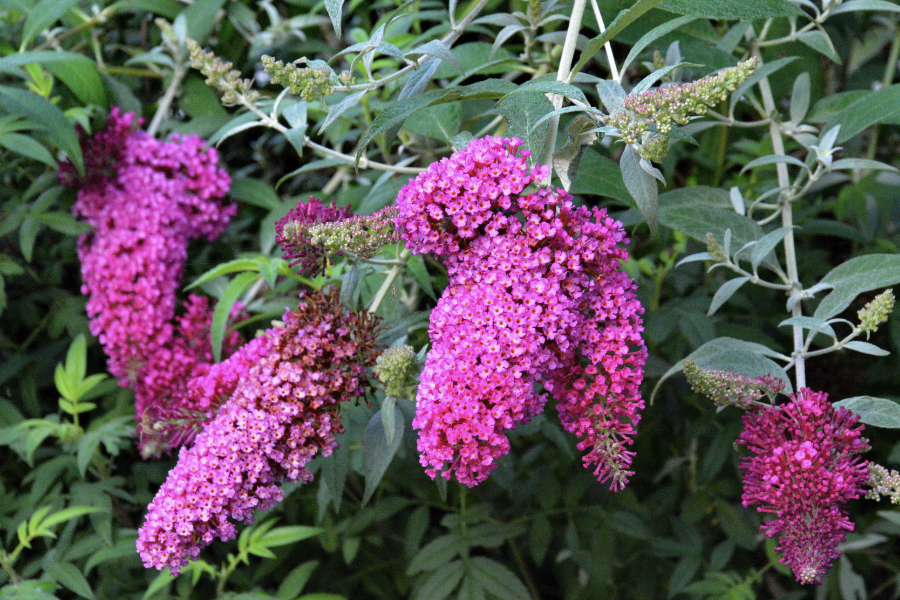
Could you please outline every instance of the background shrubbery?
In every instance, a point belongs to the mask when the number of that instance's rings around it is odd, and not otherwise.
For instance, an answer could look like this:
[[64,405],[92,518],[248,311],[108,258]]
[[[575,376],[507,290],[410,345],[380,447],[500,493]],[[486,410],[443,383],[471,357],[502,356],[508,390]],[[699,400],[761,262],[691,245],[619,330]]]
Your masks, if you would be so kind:
[[[822,586],[799,586],[759,530],[760,515],[743,505],[735,441],[741,429],[740,410],[716,408],[675,373],[650,394],[671,367],[705,344],[726,336],[792,355],[784,291],[746,285],[712,301],[729,277],[725,268],[710,270],[711,258],[675,266],[687,255],[705,251],[707,231],[729,256],[757,235],[740,215],[790,174],[798,280],[808,288],[847,260],[877,254],[871,263],[851,262],[861,275],[840,289],[850,300],[834,314],[857,323],[856,313],[883,288],[900,282],[900,175],[881,164],[836,162],[850,156],[898,166],[900,85],[893,85],[900,48],[900,5],[880,0],[709,2],[705,0],[598,1],[614,36],[612,47],[626,92],[650,73],[664,68],[661,83],[694,80],[753,55],[763,59],[762,75],[714,108],[717,113],[685,126],[658,168],[667,185],[657,196],[655,179],[609,135],[596,143],[581,133],[599,125],[576,112],[553,113],[549,92],[609,112],[619,89],[587,77],[611,78],[602,46],[579,37],[573,63],[585,63],[573,86],[555,86],[572,3],[563,2],[452,1],[453,21],[442,2],[352,2],[300,0],[126,0],[94,3],[75,0],[0,0],[0,564],[0,598],[276,597],[281,599],[444,598],[895,598],[900,596],[900,511],[862,499],[847,506],[856,528]],[[142,460],[134,439],[134,395],[106,375],[106,358],[88,327],[75,244],[90,227],[70,216],[76,192],[59,184],[57,160],[82,165],[78,133],[100,130],[112,105],[142,115],[154,132],[199,134],[217,145],[239,213],[216,242],[192,241],[184,280],[212,298],[241,299],[252,316],[242,327],[249,334],[280,316],[301,288],[344,284],[343,300],[360,308],[369,306],[392,266],[339,259],[316,280],[292,277],[275,243],[275,222],[310,193],[365,215],[391,204],[411,175],[476,136],[519,136],[543,162],[565,146],[554,165],[580,203],[604,206],[627,226],[631,240],[626,269],[638,282],[649,355],[644,386],[647,403],[635,445],[634,477],[624,492],[612,494],[583,468],[574,443],[550,412],[511,432],[512,450],[485,483],[472,489],[430,480],[418,463],[409,399],[395,402],[404,424],[395,444],[373,443],[372,418],[385,399],[381,392],[343,412],[346,431],[334,456],[315,460],[313,484],[286,486],[286,498],[230,543],[215,543],[176,579],[143,567],[133,546],[145,509],[176,459]],[[892,318],[867,340],[892,354],[884,357],[844,350],[808,360],[806,385],[839,400],[860,396],[896,399],[900,322]],[[425,347],[429,313],[447,282],[446,269],[435,259],[413,256],[379,305],[392,341]],[[190,65],[188,37],[251,80],[258,99],[226,75],[215,92]],[[745,349],[719,340],[694,357],[709,367],[749,372]],[[892,429],[869,427],[870,460],[897,467],[900,449]],[[282,73],[276,86],[261,66],[263,53],[287,64],[301,57],[327,75]],[[597,37],[601,29],[588,2],[581,34]],[[408,259],[397,246],[383,249],[380,260]],[[895,406],[886,409],[883,425],[899,427]],[[827,289],[801,304],[810,316]],[[218,95],[230,86],[235,107],[223,107]],[[803,169],[819,174],[807,188]],[[212,325],[222,339],[224,316]],[[832,344],[820,335],[812,350]]]

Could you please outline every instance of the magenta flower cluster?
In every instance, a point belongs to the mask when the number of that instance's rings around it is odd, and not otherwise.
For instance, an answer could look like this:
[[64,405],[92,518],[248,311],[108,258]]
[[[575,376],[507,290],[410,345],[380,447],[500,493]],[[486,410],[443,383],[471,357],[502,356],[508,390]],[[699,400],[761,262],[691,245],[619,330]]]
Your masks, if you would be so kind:
[[300,265],[299,272],[310,277],[314,277],[324,272],[328,255],[326,250],[311,243],[307,230],[310,226],[340,221],[350,218],[351,214],[348,207],[340,208],[333,204],[326,204],[311,195],[308,202],[300,202],[276,223],[276,241],[282,248],[285,259],[290,261],[291,266]]
[[550,393],[555,396],[563,427],[580,438],[578,449],[585,452],[584,463],[616,491],[626,484],[633,455],[629,450],[643,404],[639,389],[647,353],[641,337],[643,310],[635,296],[635,284],[618,268],[628,254],[618,244],[626,241],[622,226],[600,209],[576,208],[566,191],[539,188],[526,194],[526,188],[546,176],[548,167],[529,167],[519,139],[486,138],[475,141],[461,151],[430,166],[399,192],[397,223],[410,250],[445,257],[450,281],[431,317],[431,348],[421,377],[413,426],[420,431],[418,446],[429,476],[456,474],[459,481],[471,487],[484,480],[511,446],[504,432],[541,413]]
[[752,455],[741,460],[744,477],[743,505],[756,507],[759,512],[773,513],[775,518],[763,524],[762,530],[769,537],[779,536],[779,548],[784,554],[780,562],[790,567],[800,583],[819,583],[840,553],[836,548],[854,528],[842,506],[846,502],[866,494],[865,486],[869,475],[868,463],[857,456],[869,448],[857,415],[843,408],[835,409],[827,400],[827,394],[804,389],[791,396],[791,401],[780,406],[757,408],[743,416],[744,428],[736,443],[747,446]]
[[[60,179],[79,190],[73,212],[96,228],[77,240],[83,281],[82,293],[88,295],[87,308],[92,333],[97,336],[108,357],[108,368],[123,387],[136,386],[138,420],[150,406],[166,402],[170,391],[184,387],[185,382],[206,370],[213,361],[208,339],[210,312],[207,300],[193,295],[184,302],[185,314],[175,322],[178,290],[191,238],[214,239],[224,230],[237,208],[220,203],[231,182],[226,172],[217,166],[218,155],[198,137],[174,135],[164,142],[136,129],[141,124],[134,114],[123,114],[116,108],[112,109],[107,127],[83,142],[86,170],[84,179],[77,176],[70,164],[63,167]],[[237,340],[232,335],[225,345],[234,347]]]
[[298,308],[285,314],[283,327],[267,332],[267,352],[253,364],[214,419],[200,432],[191,448],[182,447],[177,464],[149,506],[146,520],[139,532],[137,548],[146,566],[161,569],[168,565],[174,575],[216,537],[226,542],[237,534],[233,521],[252,521],[254,511],[268,509],[283,498],[279,486],[283,480],[308,482],[313,478],[306,465],[317,453],[327,456],[336,448],[335,435],[343,431],[340,419],[340,403],[363,394],[368,381],[366,369],[374,363],[375,321],[367,315],[358,315],[342,310],[337,291],[319,292],[302,299]]

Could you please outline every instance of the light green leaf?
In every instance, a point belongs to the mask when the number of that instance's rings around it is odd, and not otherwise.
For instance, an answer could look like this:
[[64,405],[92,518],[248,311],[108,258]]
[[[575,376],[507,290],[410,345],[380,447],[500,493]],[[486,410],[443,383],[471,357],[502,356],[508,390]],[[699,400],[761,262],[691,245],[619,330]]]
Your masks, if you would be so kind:
[[466,569],[465,564],[459,560],[455,560],[440,567],[429,576],[418,590],[415,596],[416,600],[444,600],[455,590],[461,580]]
[[168,568],[160,572],[148,587],[141,600],[148,600],[154,596],[158,592],[170,585],[174,581],[175,577],[172,576]]
[[411,575],[425,571],[433,571],[448,562],[467,548],[461,537],[455,533],[450,533],[434,540],[422,548],[414,557],[407,568],[406,574]]
[[530,594],[520,579],[505,566],[489,558],[478,556],[469,559],[469,576],[477,581],[486,591],[500,600],[521,600],[529,598]]
[[897,123],[900,119],[900,84],[894,84],[865,95],[853,102],[830,119],[825,127],[827,129],[837,125],[842,126],[836,142],[840,144],[850,139],[872,125],[882,123]]
[[108,103],[105,85],[95,63],[87,59],[59,61],[50,61],[44,66],[71,90],[83,105],[90,105],[104,106]]
[[636,203],[639,210],[646,220],[650,228],[651,234],[655,236],[658,229],[659,195],[657,182],[654,177],[645,171],[640,164],[640,156],[627,144],[620,160],[620,166],[623,183]]
[[73,7],[78,4],[79,0],[40,0],[28,13],[22,31],[22,40],[21,49],[25,49],[28,45],[38,34],[47,29],[68,12]]
[[842,60],[835,50],[833,43],[828,35],[822,31],[818,30],[814,30],[798,34],[797,39],[804,44],[820,53],[836,64],[842,64]]
[[831,9],[831,15],[854,11],[879,11],[900,12],[900,5],[884,0],[851,0]]
[[405,56],[426,55],[435,57],[445,62],[455,69],[461,74],[465,75],[465,71],[458,60],[442,40],[432,40],[406,53]]
[[651,401],[662,384],[671,376],[682,371],[685,360],[691,360],[703,369],[724,370],[751,377],[769,374],[782,380],[785,384],[785,394],[791,394],[793,390],[790,380],[782,367],[770,359],[783,357],[762,344],[725,337],[720,337],[704,344],[668,370],[655,386],[651,394]]
[[[652,29],[640,38],[634,45],[620,67],[620,71],[624,72],[640,54],[644,49],[658,39],[671,32],[696,19],[696,16],[684,16],[667,21],[662,24]],[[633,95],[641,92],[639,91],[632,91]]]
[[871,343],[860,341],[851,341],[844,344],[844,348],[856,351],[861,353],[878,356],[886,356],[891,353],[878,347]]
[[275,596],[280,600],[295,600],[302,591],[309,579],[312,573],[319,564],[319,561],[312,560],[300,564],[288,573],[279,586]]
[[821,282],[833,285],[832,291],[821,300],[813,316],[823,319],[830,319],[845,310],[859,294],[870,291],[891,286],[900,283],[900,255],[892,254],[873,254],[853,258],[836,267],[823,278]]
[[16,133],[7,133],[0,136],[0,145],[11,151],[32,159],[43,163],[55,169],[57,164],[51,153],[41,144],[30,137]]
[[243,272],[248,271],[255,272],[259,272],[260,264],[256,258],[238,258],[212,268],[203,274],[196,280],[186,287],[185,290],[189,290],[215,278],[221,276],[236,272]]
[[403,128],[410,132],[444,142],[449,144],[459,131],[462,121],[462,107],[460,103],[448,103],[440,105],[425,107],[409,116],[403,123]]
[[667,0],[658,6],[664,10],[681,14],[693,15],[707,19],[740,20],[770,18],[805,14],[798,6],[786,0],[753,0],[749,2],[742,0]]
[[[751,252],[751,263],[754,273],[764,259],[767,259],[775,248],[781,241],[785,237],[793,230],[793,227],[781,227],[763,236],[753,248]],[[776,260],[773,256],[772,261]]]
[[860,416],[860,420],[867,425],[884,428],[900,429],[900,404],[891,400],[869,396],[858,396],[832,403],[835,408],[845,408]]
[[706,316],[712,316],[718,309],[723,304],[745,283],[751,278],[745,276],[728,280],[717,290],[713,297]]
[[222,361],[221,351],[228,320],[232,309],[235,303],[248,286],[259,278],[258,273],[240,273],[228,285],[217,303],[213,313],[210,332],[211,343],[215,362]]
[[431,277],[426,268],[422,255],[411,255],[407,261],[406,266],[409,274],[420,288],[432,299],[437,300],[437,297],[431,281]]
[[898,172],[897,168],[891,165],[879,161],[857,158],[848,158],[835,161],[831,164],[830,170],[854,169],[884,170]]
[[778,324],[779,327],[788,326],[797,326],[824,334],[836,340],[837,338],[836,334],[831,326],[826,320],[814,317],[802,316],[787,319]]
[[201,0],[193,3],[184,10],[183,14],[187,24],[187,35],[202,45],[218,21],[217,16],[218,13],[225,3],[225,0]]
[[549,122],[538,124],[545,115],[554,110],[553,105],[544,93],[535,91],[528,91],[506,96],[497,104],[497,109],[507,121],[508,125],[507,133],[511,136],[524,140],[523,149],[529,150],[536,156],[542,156],[548,139],[549,127]]
[[807,113],[809,108],[811,87],[810,84],[810,77],[808,72],[803,72],[798,76],[793,85],[790,107],[790,118],[792,123],[797,124],[802,122]]
[[372,417],[365,431],[363,442],[363,467],[366,483],[362,503],[366,504],[376,489],[402,441],[404,432],[404,419],[401,411],[393,410],[394,428],[395,433],[392,440],[388,441],[380,410]]
[[310,538],[319,535],[325,531],[323,528],[306,526],[283,526],[272,529],[264,534],[257,542],[266,547],[276,547],[290,544]]
[[229,191],[230,196],[237,199],[252,205],[257,206],[271,210],[280,206],[281,202],[275,191],[269,184],[257,179],[240,177],[233,180]]
[[95,596],[89,584],[78,568],[73,564],[68,562],[50,559],[44,562],[45,572],[58,583],[79,595],[80,597],[94,600]]
[[756,167],[761,166],[779,163],[784,163],[798,166],[807,171],[809,170],[805,163],[794,157],[789,155],[767,155],[751,161],[744,166],[741,171],[742,173]]
[[75,236],[84,234],[94,229],[92,225],[75,219],[71,214],[62,212],[45,212],[45,213],[34,214],[34,218],[50,228],[65,234]]

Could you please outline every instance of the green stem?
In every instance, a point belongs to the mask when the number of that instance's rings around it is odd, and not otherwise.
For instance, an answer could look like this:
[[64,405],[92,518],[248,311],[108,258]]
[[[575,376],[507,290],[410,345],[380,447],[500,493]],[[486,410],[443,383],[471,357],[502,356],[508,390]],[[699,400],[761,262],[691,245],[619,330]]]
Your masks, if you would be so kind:
[[22,579],[14,569],[13,565],[15,561],[13,557],[7,555],[5,551],[0,551],[0,566],[6,571],[14,585],[21,583]]
[[394,281],[401,272],[405,265],[406,260],[411,253],[408,249],[404,249],[400,254],[398,258],[400,263],[393,266],[387,273],[387,275],[382,285],[376,293],[367,311],[373,314],[377,311],[388,292],[392,287]]
[[152,120],[147,130],[148,135],[154,136],[158,131],[180,89],[181,83],[188,72],[188,68],[182,61],[180,57],[175,56],[175,65],[172,77],[164,95],[160,102]]

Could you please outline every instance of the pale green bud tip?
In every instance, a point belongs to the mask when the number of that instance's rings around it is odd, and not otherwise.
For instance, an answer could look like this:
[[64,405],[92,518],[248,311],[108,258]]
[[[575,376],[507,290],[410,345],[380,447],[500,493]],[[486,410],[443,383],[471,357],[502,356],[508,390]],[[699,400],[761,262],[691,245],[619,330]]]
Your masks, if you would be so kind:
[[206,85],[222,93],[221,103],[229,107],[243,102],[252,103],[258,98],[258,92],[251,89],[252,83],[249,79],[241,79],[239,70],[233,69],[233,63],[221,59],[210,52],[205,52],[195,40],[187,38],[185,42],[190,54],[190,59],[193,67],[199,70],[206,78]]
[[869,476],[868,485],[870,489],[865,498],[880,501],[882,496],[889,498],[892,504],[900,504],[900,473],[896,470],[889,470],[882,466],[874,463],[869,463]]
[[712,233],[707,233],[706,238],[707,251],[716,262],[727,262],[728,258],[723,247],[719,243]]
[[[334,90],[334,85],[331,79],[331,73],[327,68],[300,67],[293,63],[286,64],[266,55],[262,55],[261,60],[263,68],[271,77],[274,83],[287,87],[293,95],[298,96],[305,101],[312,101],[324,96],[330,96]],[[342,84],[347,85],[353,80],[349,72],[338,79]]]
[[415,352],[411,346],[404,345],[389,348],[380,354],[376,360],[376,364],[373,370],[385,387],[385,393],[389,396],[413,398],[415,394],[416,378],[419,372],[419,363]]
[[394,221],[397,214],[397,207],[387,207],[371,215],[357,216],[342,220],[311,225],[306,232],[309,237],[309,243],[332,254],[347,252],[366,258],[372,258],[382,247],[398,242],[399,238]]
[[888,289],[877,296],[862,308],[858,312],[859,326],[862,331],[869,333],[877,331],[879,325],[887,321],[894,308],[895,298],[892,289]]

